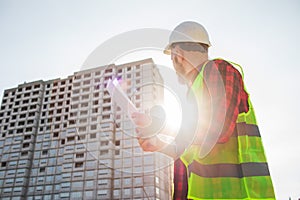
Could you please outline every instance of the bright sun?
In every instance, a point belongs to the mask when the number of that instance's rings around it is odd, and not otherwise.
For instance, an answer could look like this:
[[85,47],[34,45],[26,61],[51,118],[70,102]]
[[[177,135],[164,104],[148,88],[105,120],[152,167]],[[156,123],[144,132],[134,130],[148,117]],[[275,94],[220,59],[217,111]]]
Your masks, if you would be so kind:
[[176,132],[179,130],[181,122],[182,114],[182,112],[180,104],[178,100],[174,94],[169,91],[170,90],[165,89],[164,94],[164,107],[166,114],[166,121],[167,127],[171,129],[172,131]]

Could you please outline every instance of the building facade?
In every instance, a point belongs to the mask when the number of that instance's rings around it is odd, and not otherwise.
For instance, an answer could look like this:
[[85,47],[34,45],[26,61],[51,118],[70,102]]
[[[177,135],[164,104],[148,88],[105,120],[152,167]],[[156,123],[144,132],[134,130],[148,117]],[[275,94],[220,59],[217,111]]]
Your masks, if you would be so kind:
[[38,81],[22,84],[15,88],[5,90],[0,111],[0,199],[26,199],[30,200],[45,199],[171,199],[171,159],[159,153],[147,153],[142,151],[135,137],[134,127],[126,115],[112,100],[105,87],[109,79],[118,78],[121,82],[123,88],[139,110],[147,110],[156,104],[160,104],[163,99],[163,81],[156,66],[151,59],[118,65],[109,65],[77,72],[65,78],[46,81]]

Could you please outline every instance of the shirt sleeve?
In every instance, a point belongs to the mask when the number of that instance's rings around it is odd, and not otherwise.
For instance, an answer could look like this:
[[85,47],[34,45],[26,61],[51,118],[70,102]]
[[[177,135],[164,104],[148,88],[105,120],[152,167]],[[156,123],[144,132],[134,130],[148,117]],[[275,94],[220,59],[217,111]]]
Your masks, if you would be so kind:
[[205,84],[204,93],[204,111],[201,119],[205,119],[201,125],[201,129],[199,130],[206,131],[211,135],[212,134],[218,136],[218,143],[223,143],[227,142],[233,133],[235,128],[237,117],[239,113],[239,105],[241,100],[240,95],[242,89],[243,91],[242,79],[240,74],[238,70],[234,68],[231,64],[223,60],[215,60],[209,63],[204,70],[204,86]]

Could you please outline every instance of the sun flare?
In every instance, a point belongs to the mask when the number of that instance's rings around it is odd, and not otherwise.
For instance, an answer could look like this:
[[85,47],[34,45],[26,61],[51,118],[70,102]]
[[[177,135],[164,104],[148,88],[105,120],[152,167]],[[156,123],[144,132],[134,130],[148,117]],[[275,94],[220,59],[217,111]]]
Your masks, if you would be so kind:
[[[182,112],[180,104],[178,100],[175,95],[168,90],[165,90],[164,97],[164,107],[166,114],[166,124],[169,129],[171,129],[172,134],[175,134],[176,135],[180,127],[182,115]],[[175,135],[171,135],[173,136]]]

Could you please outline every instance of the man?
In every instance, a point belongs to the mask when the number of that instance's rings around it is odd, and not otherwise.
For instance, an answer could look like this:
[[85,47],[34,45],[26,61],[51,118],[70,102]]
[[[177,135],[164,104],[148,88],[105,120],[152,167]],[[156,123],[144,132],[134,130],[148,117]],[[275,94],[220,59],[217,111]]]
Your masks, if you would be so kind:
[[[174,163],[174,199],[275,199],[273,188],[263,147],[254,112],[247,92],[244,86],[242,74],[233,64],[222,59],[208,60],[208,48],[211,46],[207,32],[203,26],[195,22],[186,21],[178,25],[170,35],[169,43],[164,52],[171,55],[175,71],[182,81],[190,88],[188,95],[191,101],[196,101],[195,108],[199,112],[189,117],[182,117],[188,122],[197,122],[191,125],[191,123],[180,131],[173,144],[166,144],[156,136],[139,138],[139,143],[144,151],[158,151],[166,154],[176,159]],[[149,124],[150,118],[140,113],[133,113],[136,124],[140,127]],[[147,135],[152,126],[145,128],[136,128],[141,135]]]

